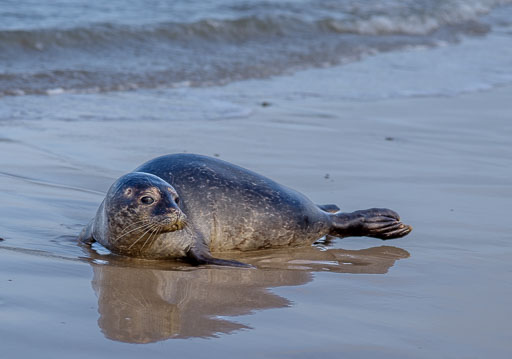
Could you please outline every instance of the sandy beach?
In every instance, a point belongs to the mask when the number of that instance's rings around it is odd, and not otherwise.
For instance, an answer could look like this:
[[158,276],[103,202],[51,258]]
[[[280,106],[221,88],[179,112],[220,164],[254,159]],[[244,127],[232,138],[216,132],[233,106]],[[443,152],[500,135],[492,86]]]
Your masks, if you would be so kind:
[[[0,3],[0,342],[2,358],[248,358],[511,358],[512,251],[510,209],[512,194],[512,4],[511,0],[315,1],[220,0],[213,2],[117,0],[106,2],[69,1],[37,2],[21,0]],[[114,255],[97,243],[91,247],[77,243],[77,236],[94,215],[113,181],[158,155],[187,152],[211,156],[245,167],[301,192],[317,203],[336,203],[345,212],[382,206],[395,210],[415,229],[406,237],[389,241],[366,237],[324,238],[311,247],[214,254],[254,265],[253,269],[190,265],[185,262],[141,260]]]
[[[220,88],[114,93],[99,96],[69,94],[2,99],[11,109],[20,102],[19,113],[29,120],[3,118],[0,142],[1,164],[0,185],[2,189],[0,263],[0,334],[4,354],[10,357],[138,357],[142,355],[205,358],[215,356],[242,356],[250,358],[366,357],[393,358],[459,358],[506,357],[512,353],[509,342],[512,290],[509,206],[512,190],[510,179],[512,166],[510,87],[443,98],[430,97],[360,101],[335,99],[335,86],[326,82],[322,93],[287,87],[301,75],[233,84]],[[196,268],[177,263],[146,262],[117,258],[97,246],[93,251],[76,244],[76,235],[94,213],[109,185],[119,176],[156,155],[178,152],[199,153],[218,157],[256,171],[302,192],[318,203],[337,203],[346,211],[383,205],[396,210],[416,229],[407,237],[385,243],[372,238],[347,238],[303,250],[257,252],[230,256],[257,265],[257,270],[222,268]],[[223,115],[208,116],[209,110],[222,101],[230,103]],[[196,103],[183,103],[188,91],[194,91]],[[150,109],[161,114],[167,106],[169,115],[157,118]],[[190,111],[174,112],[179,104]]]

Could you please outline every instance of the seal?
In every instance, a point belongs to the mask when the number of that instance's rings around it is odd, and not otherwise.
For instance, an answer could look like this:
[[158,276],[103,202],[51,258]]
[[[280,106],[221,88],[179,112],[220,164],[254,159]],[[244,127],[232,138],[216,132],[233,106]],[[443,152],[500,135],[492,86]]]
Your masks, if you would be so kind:
[[240,262],[216,258],[210,253],[232,251],[245,251],[285,247],[310,245],[326,235],[339,237],[356,236],[369,236],[385,240],[406,236],[413,228],[402,223],[398,214],[390,209],[374,208],[347,213],[341,212],[337,205],[317,205],[302,194],[254,172],[216,158],[192,154],[170,154],[153,159],[118,179],[109,189],[95,216],[80,234],[79,239],[85,243],[98,242],[117,254],[150,259],[181,259],[197,264],[210,264],[236,266],[247,266]]

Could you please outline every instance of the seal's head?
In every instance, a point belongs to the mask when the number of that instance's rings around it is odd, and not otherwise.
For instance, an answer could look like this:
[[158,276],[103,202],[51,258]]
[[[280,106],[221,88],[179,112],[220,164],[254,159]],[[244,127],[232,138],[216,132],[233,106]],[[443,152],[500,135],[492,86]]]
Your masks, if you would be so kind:
[[161,233],[169,232],[184,229],[186,217],[179,207],[179,198],[177,192],[169,183],[154,175],[141,172],[133,172],[121,177],[112,185],[107,194],[104,203],[105,217],[107,221],[109,247],[122,254],[143,254],[144,248],[149,248]]

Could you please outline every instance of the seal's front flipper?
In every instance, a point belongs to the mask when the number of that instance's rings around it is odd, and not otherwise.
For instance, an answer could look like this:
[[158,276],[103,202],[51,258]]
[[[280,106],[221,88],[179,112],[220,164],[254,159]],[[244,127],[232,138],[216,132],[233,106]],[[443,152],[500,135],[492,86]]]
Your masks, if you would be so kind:
[[402,237],[408,234],[412,231],[412,227],[401,222],[398,214],[390,209],[376,208],[361,210],[350,213],[339,213],[331,215],[332,223],[332,227],[329,233],[331,235],[340,237],[357,236],[366,236],[378,238],[385,240]]
[[227,260],[216,258],[210,256],[210,257],[195,258],[191,258],[192,260],[192,264],[199,265],[211,265],[228,266],[233,267],[250,268],[254,268],[251,265],[240,262],[233,260]]
[[92,233],[93,221],[91,221],[81,232],[79,235],[78,240],[83,243],[86,244],[91,244],[96,241],[95,240],[92,235]]
[[334,204],[326,204],[324,205],[317,205],[320,209],[326,212],[331,213],[335,213],[341,210],[340,207]]
[[187,258],[192,264],[197,265],[215,265],[235,267],[250,268],[254,268],[251,265],[240,262],[233,260],[227,260],[223,259],[215,258],[207,251],[205,251],[205,248],[198,248],[194,247],[189,250],[187,254]]

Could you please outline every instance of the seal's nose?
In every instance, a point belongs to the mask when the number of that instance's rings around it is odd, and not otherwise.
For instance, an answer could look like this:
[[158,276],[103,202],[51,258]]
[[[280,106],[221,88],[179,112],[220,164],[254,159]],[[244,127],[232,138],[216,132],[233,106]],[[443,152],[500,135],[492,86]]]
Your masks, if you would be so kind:
[[165,218],[160,221],[163,225],[171,224],[173,221],[174,220],[168,217]]
[[180,212],[181,210],[180,209],[170,194],[162,194],[162,196],[157,205],[152,212],[156,215],[175,215],[175,214]]

